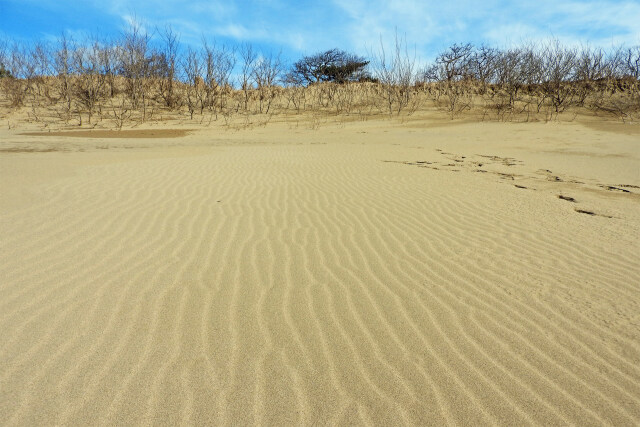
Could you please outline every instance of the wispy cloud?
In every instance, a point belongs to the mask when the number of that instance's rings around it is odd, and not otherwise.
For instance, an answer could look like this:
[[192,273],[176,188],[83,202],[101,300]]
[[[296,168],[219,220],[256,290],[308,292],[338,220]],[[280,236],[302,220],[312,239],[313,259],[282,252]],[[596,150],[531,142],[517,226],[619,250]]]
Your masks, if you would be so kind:
[[469,41],[479,43],[483,42],[502,45],[517,43],[523,40],[537,40],[555,37],[565,40],[606,44],[614,42],[631,44],[640,43],[640,2],[606,0],[594,1],[559,1],[555,0],[519,1],[486,0],[480,4],[470,1],[457,1],[451,2],[406,0],[390,2],[376,0],[364,1],[334,0],[334,4],[350,17],[345,29],[347,36],[354,47],[369,43],[377,37],[389,38],[396,29],[425,52],[433,51],[453,42]]
[[44,33],[57,34],[64,30],[117,33],[135,16],[149,31],[170,24],[180,33],[183,43],[197,43],[204,37],[230,43],[245,42],[256,43],[261,49],[282,50],[291,57],[333,47],[338,47],[364,54],[379,47],[380,39],[391,43],[396,34],[405,39],[411,49],[415,48],[420,56],[431,57],[439,50],[454,42],[486,43],[500,46],[555,37],[570,43],[589,43],[593,45],[609,45],[613,43],[640,44],[640,2],[633,0],[543,0],[529,1],[486,0],[481,3],[470,0],[447,1],[437,0],[334,0],[319,3],[313,0],[245,0],[241,1],[197,0],[186,2],[179,0],[109,0],[87,0],[80,11],[75,2],[62,0],[1,0],[0,29],[11,36],[37,38]]

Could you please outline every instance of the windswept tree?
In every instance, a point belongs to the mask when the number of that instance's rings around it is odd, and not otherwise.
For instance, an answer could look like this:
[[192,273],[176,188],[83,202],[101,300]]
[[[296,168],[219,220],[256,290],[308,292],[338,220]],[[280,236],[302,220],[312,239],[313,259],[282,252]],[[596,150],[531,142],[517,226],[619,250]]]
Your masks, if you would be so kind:
[[334,82],[341,83],[371,78],[365,69],[369,63],[365,58],[335,48],[313,55],[304,57],[295,63],[287,76],[287,82],[303,85],[322,82]]

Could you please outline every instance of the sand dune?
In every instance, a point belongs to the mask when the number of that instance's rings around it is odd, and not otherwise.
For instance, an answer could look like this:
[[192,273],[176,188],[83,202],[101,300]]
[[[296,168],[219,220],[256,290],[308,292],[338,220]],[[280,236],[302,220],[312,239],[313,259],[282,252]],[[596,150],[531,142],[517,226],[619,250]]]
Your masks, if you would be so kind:
[[577,124],[464,124],[429,127],[417,123],[374,122],[330,125],[314,130],[273,123],[268,128],[231,133],[198,129],[179,139],[84,140],[27,135],[1,130],[0,271],[0,421],[3,425],[195,423],[289,425],[329,424],[422,425],[547,424],[640,425],[640,149],[635,131],[615,132]]

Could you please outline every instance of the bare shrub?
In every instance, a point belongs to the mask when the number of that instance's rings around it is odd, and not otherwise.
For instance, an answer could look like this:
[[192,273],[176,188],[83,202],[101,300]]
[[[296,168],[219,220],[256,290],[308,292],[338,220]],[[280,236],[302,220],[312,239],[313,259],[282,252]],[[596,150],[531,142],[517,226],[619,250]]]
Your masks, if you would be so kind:
[[486,93],[488,85],[494,81],[496,76],[497,61],[499,60],[500,53],[499,49],[488,47],[484,45],[473,51],[466,61],[468,63],[463,68],[467,69],[466,74],[470,74],[480,85],[480,95]]
[[215,43],[210,44],[205,40],[203,41],[204,57],[204,76],[205,94],[204,105],[214,114],[216,118],[218,113],[223,111],[226,106],[227,100],[231,87],[230,77],[236,63],[235,52],[223,46],[218,47]]
[[0,39],[0,78],[9,77],[10,73],[8,69],[8,55],[9,57],[8,41],[5,39]]
[[299,85],[295,82],[285,78],[284,83],[286,89],[284,93],[286,97],[287,101],[287,109],[292,107],[295,109],[296,113],[300,113],[305,107],[306,98],[309,91],[307,88]]
[[447,100],[447,109],[452,118],[463,111],[471,108],[471,94],[467,82],[470,78],[472,74],[472,64],[471,60],[473,52],[473,45],[469,44],[454,44],[446,50],[438,55],[436,60],[437,68],[437,73],[436,77],[444,88],[444,93]]
[[573,79],[575,66],[577,62],[577,54],[575,49],[570,49],[562,46],[558,40],[552,40],[544,46],[541,54],[543,63],[542,65],[544,72],[542,87],[543,92],[550,101],[556,115],[565,110],[571,103],[576,94],[575,85],[570,81]]
[[205,85],[202,78],[203,64],[199,52],[190,48],[187,53],[183,65],[183,71],[186,82],[186,104],[190,115],[190,119],[193,119],[195,111],[199,109],[201,113],[204,107],[203,102],[205,95]]
[[585,46],[578,54],[576,58],[574,77],[576,86],[576,104],[580,106],[584,106],[586,99],[595,89],[596,82],[609,78],[611,74],[605,52],[601,49],[591,49]]
[[590,106],[598,113],[605,113],[626,122],[640,118],[640,87],[638,66],[640,65],[640,46],[626,48],[620,47],[608,56],[605,67],[605,77],[598,80],[596,85]]
[[109,100],[110,109],[112,113],[112,118],[116,128],[120,130],[124,125],[131,117],[131,108],[127,102],[127,98],[122,95],[119,99],[111,98]]
[[78,74],[75,80],[75,92],[81,112],[86,112],[89,124],[90,123],[96,109],[100,109],[99,101],[106,96],[107,76],[102,67],[104,55],[98,41],[94,40],[92,44],[88,46],[81,46],[76,49],[73,56],[74,68]]
[[159,80],[159,90],[160,96],[165,106],[171,110],[180,106],[180,98],[176,92],[177,70],[178,65],[179,39],[178,35],[170,26],[166,26],[160,33],[163,44],[162,48],[156,55],[157,59],[155,68],[156,76]]
[[23,77],[23,71],[26,60],[23,48],[14,42],[10,47],[5,47],[3,63],[3,77],[1,81],[3,91],[8,101],[9,106],[15,108],[23,106],[26,96],[26,85]]
[[278,94],[278,89],[276,85],[278,83],[283,72],[283,64],[279,55],[270,54],[267,56],[263,56],[253,63],[252,75],[256,86],[258,97],[258,109],[259,113],[269,113],[273,102]]
[[241,60],[240,67],[239,81],[238,81],[242,95],[241,102],[236,109],[236,112],[240,107],[246,112],[248,111],[248,105],[253,87],[252,83],[254,66],[257,59],[257,53],[251,44],[243,44],[240,48],[240,56]]
[[126,94],[129,98],[132,108],[141,111],[141,121],[145,121],[147,117],[147,110],[153,74],[154,60],[151,56],[150,41],[151,36],[142,26],[139,22],[133,21],[123,35],[118,47],[120,71],[119,72],[125,79]]
[[76,47],[74,39],[68,38],[64,33],[58,38],[56,48],[53,59],[53,67],[56,78],[58,98],[57,107],[58,105],[57,114],[66,124],[70,120],[73,113],[74,90],[73,85],[73,76],[74,70],[73,65],[73,52]]
[[[416,73],[416,54],[410,54],[405,40],[397,35],[390,51],[382,42],[370,65],[367,59],[335,49],[304,57],[293,64],[287,75],[280,55],[263,55],[247,43],[237,48],[207,42],[182,50],[179,36],[170,26],[157,31],[157,37],[148,33],[140,23],[133,22],[118,39],[106,40],[90,37],[77,41],[63,34],[53,43],[18,43],[0,40],[0,104],[5,108],[27,110],[27,120],[48,123],[58,122],[94,125],[105,118],[120,129],[130,121],[138,123],[154,119],[156,110],[168,117],[187,113],[192,120],[199,114],[201,123],[222,116],[228,128],[264,125],[276,114],[307,113],[318,124],[321,117],[357,114],[363,120],[375,114],[397,115],[412,114],[428,96],[453,118],[464,112],[480,113],[483,119],[512,120],[555,119],[568,110],[575,114],[581,111],[628,121],[640,118],[640,46],[622,46],[612,49],[566,47],[555,39],[541,44],[526,44],[506,49],[457,43],[439,53],[431,65]],[[242,113],[235,121],[233,114]]]
[[101,73],[104,74],[108,91],[107,97],[113,98],[117,93],[116,79],[119,65],[119,47],[113,42],[103,40],[100,42],[101,48],[99,53],[100,55],[100,61]]
[[398,116],[402,110],[411,106],[413,111],[418,106],[411,102],[415,93],[414,86],[417,80],[417,75],[415,55],[413,57],[409,54],[406,40],[401,38],[400,39],[396,33],[393,50],[388,55],[381,39],[380,44],[380,48],[375,58],[375,65],[374,76],[380,84],[379,87],[385,108],[391,116],[395,112]]
[[520,49],[511,49],[501,52],[496,63],[496,84],[492,96],[495,101],[493,105],[500,119],[504,120],[507,115],[511,115],[515,113],[515,109],[520,98],[524,84],[523,67],[523,56]]

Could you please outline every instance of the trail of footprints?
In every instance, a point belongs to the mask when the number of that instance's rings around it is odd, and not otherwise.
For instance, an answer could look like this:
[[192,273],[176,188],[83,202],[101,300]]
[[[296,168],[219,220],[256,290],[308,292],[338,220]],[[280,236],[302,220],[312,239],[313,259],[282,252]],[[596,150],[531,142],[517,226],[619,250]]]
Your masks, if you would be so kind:
[[[468,171],[476,173],[495,175],[500,179],[513,184],[516,188],[536,191],[535,185],[540,186],[545,183],[556,183],[564,186],[557,188],[553,188],[557,198],[577,205],[581,202],[573,197],[561,194],[570,189],[571,185],[603,191],[640,196],[640,186],[629,184],[619,184],[613,185],[594,182],[589,183],[571,178],[563,177],[548,169],[540,169],[532,173],[523,172],[519,173],[504,170],[504,168],[519,167],[524,166],[524,162],[515,158],[481,154],[477,154],[469,156],[446,152],[436,147],[435,151],[441,156],[441,160],[391,161],[385,161],[435,170],[454,172]],[[575,212],[592,216],[599,216],[609,218],[614,218],[606,214],[597,213],[590,209],[575,207]],[[514,183],[518,181],[533,181],[534,186],[530,186]]]

